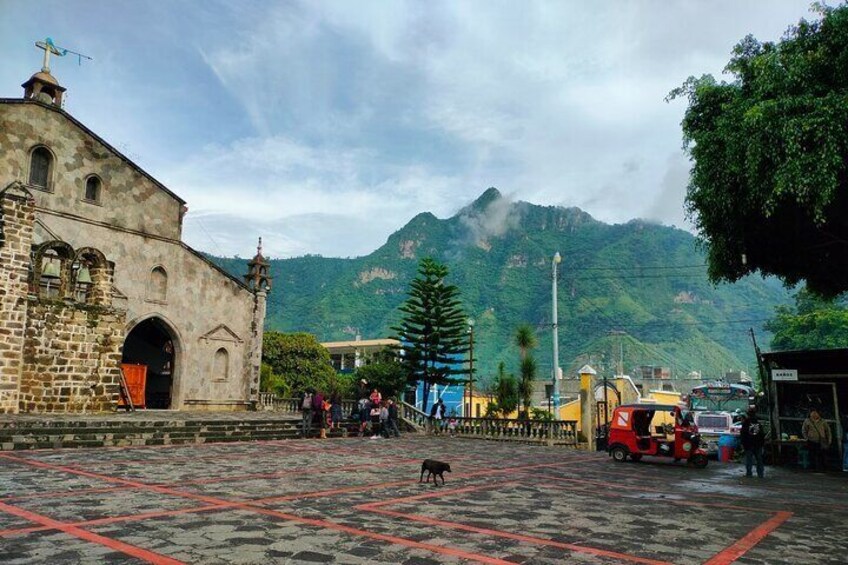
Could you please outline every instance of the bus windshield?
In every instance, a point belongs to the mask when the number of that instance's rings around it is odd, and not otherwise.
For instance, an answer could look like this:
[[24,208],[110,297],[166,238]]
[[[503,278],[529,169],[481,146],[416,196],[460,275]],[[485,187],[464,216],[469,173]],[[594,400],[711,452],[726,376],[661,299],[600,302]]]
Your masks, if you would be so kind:
[[746,385],[717,383],[695,387],[690,393],[688,405],[691,410],[704,411],[720,411],[733,412],[738,410],[744,413],[754,397],[754,390]]

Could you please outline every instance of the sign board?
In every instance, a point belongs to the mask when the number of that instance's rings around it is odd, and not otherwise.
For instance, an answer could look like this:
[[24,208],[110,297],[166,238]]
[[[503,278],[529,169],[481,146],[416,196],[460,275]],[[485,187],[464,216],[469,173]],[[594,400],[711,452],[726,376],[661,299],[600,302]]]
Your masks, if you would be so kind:
[[772,372],[772,381],[798,381],[798,370],[790,370],[784,369],[780,370],[774,369]]

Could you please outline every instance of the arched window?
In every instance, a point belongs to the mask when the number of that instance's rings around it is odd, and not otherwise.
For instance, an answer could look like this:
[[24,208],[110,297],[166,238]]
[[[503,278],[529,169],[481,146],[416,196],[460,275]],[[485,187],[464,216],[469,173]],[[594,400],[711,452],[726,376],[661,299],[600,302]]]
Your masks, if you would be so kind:
[[46,190],[50,188],[50,181],[52,173],[53,157],[49,150],[44,147],[37,147],[31,152],[29,184]]
[[84,198],[86,201],[99,203],[101,195],[101,186],[102,184],[100,180],[97,176],[91,176],[86,179]]
[[164,268],[160,267],[156,267],[151,271],[149,284],[148,297],[151,300],[159,302],[165,302],[167,298],[168,275]]
[[214,355],[213,370],[213,379],[218,380],[226,380],[229,376],[229,354],[225,348],[219,348]]

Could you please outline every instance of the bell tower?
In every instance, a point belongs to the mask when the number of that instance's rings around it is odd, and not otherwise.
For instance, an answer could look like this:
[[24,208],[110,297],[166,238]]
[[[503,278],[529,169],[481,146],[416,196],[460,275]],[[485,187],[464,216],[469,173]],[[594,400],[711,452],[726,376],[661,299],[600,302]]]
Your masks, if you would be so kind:
[[63,95],[66,89],[59,84],[55,77],[51,76],[49,65],[50,55],[64,56],[68,51],[56,47],[51,39],[48,38],[44,41],[38,41],[35,45],[40,49],[44,50],[44,56],[41,70],[30,77],[22,86],[24,89],[24,98],[30,100],[35,100],[43,103],[51,104],[61,108]]
[[260,236],[258,244],[257,253],[254,257],[248,264],[248,273],[244,275],[245,281],[248,287],[255,292],[263,291],[267,293],[271,288],[271,282],[272,278],[269,274],[269,263],[262,254],[262,240]]

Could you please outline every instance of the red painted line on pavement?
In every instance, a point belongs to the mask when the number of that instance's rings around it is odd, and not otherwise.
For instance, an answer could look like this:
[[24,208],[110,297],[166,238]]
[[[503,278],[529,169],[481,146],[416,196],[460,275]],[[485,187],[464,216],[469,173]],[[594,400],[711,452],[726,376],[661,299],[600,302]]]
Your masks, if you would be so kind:
[[[280,518],[286,520],[344,532],[354,535],[367,537],[400,545],[422,549],[441,554],[484,563],[498,565],[510,564],[510,562],[456,549],[428,544],[393,536],[366,531],[323,520],[305,518],[243,503],[227,501],[210,497],[198,496],[165,488],[141,484],[140,487],[159,492],[206,501],[210,503],[210,507],[204,507],[202,511],[227,508],[238,509]],[[95,477],[96,474],[72,469],[62,466],[28,460],[22,461],[10,456],[5,456],[6,458],[43,468]],[[66,525],[42,516],[43,520],[30,520],[68,533],[72,529],[93,536],[102,537],[83,530],[76,526]],[[104,476],[100,476],[101,479],[124,484],[133,483],[122,479]],[[180,511],[163,511],[163,515],[175,515]],[[195,508],[189,510],[200,512],[201,508]],[[114,523],[120,520],[112,519]]]
[[455,522],[445,521],[414,514],[406,514],[380,508],[373,508],[372,512],[394,517],[441,527],[454,530],[459,530],[491,536],[509,539],[539,545],[554,547],[580,553],[612,558],[621,561],[625,561],[650,565],[673,565],[668,562],[635,556],[572,543],[558,542],[554,540],[468,525]]
[[[635,473],[611,470],[607,468],[596,467],[595,472],[614,477],[623,477],[633,479]],[[730,500],[738,500],[738,496],[728,495],[724,495],[717,493],[689,493],[687,496],[703,497],[712,499],[717,498],[722,498]],[[773,485],[756,484],[756,489],[778,491],[788,491],[797,492],[796,487],[780,487]],[[813,505],[818,505],[828,507],[846,507],[844,503],[829,503],[806,502],[802,504]],[[666,463],[662,463],[654,466],[654,468],[663,467],[682,469],[684,467]],[[832,494],[832,491],[823,492],[821,491],[812,491],[828,495]],[[644,490],[650,490],[649,487],[640,487]],[[777,510],[769,510],[773,512]],[[614,483],[617,485],[621,483]]]
[[449,547],[430,544],[390,535],[367,531],[324,520],[307,518],[263,508],[251,508],[250,510],[266,515],[294,522],[342,532],[357,536],[383,541],[412,548],[421,549],[440,554],[493,565],[514,565],[514,562],[504,560]]
[[432,498],[441,498],[456,494],[471,492],[488,489],[499,488],[512,485],[521,484],[515,481],[506,481],[497,483],[457,488],[423,494],[397,498],[393,499],[387,499],[376,502],[365,503],[355,506],[356,509],[371,510],[381,507],[390,505],[407,503],[420,500]]
[[[592,495],[617,498],[629,498],[623,493],[617,491],[622,490],[641,491],[665,494],[671,496],[680,496],[660,489],[624,484],[563,477],[554,477],[546,475],[537,475],[529,473],[521,473],[529,478],[538,478],[546,482],[550,481],[575,483],[579,485],[588,485],[608,487],[613,490],[603,491],[586,491],[582,489],[570,488],[559,485],[555,486],[548,484],[544,486],[557,488],[574,492],[587,492]],[[665,498],[663,499],[644,499],[645,502],[653,501],[688,506],[712,507],[747,512],[759,512],[767,514],[775,513],[774,509],[706,502],[691,500],[684,500],[673,498]]]
[[782,511],[776,513],[773,517],[759,525],[739,540],[720,552],[704,563],[704,565],[729,565],[744,555],[769,534],[780,526],[794,514]]
[[[294,522],[340,531],[355,535],[460,558],[484,563],[503,564],[510,562],[452,548],[423,543],[403,538],[363,530],[324,520],[306,518],[253,505],[287,499],[327,495],[327,493],[305,493],[240,502],[231,501],[174,490],[166,487],[142,483],[58,465],[0,454],[4,458],[23,464],[97,479],[130,487],[140,488],[164,494],[207,502],[209,506],[181,511],[162,511],[167,515],[230,508],[271,516]],[[653,565],[665,563],[576,544],[564,544],[551,540],[476,528],[448,522],[433,521],[437,525],[452,525],[457,528],[511,538],[516,540],[565,548],[574,551]],[[497,469],[488,469],[460,474],[456,477],[490,476],[524,470],[582,463],[585,458],[574,458],[567,461],[517,466]],[[366,490],[393,485],[416,484],[415,479],[375,485],[364,485],[331,491],[335,493]],[[95,536],[77,526],[68,526],[45,517],[49,522],[40,521],[46,526],[57,525]],[[370,511],[411,519],[431,520],[423,517],[412,518],[406,515],[385,510],[374,509]],[[122,521],[117,517],[100,520]],[[416,496],[436,496],[436,493]],[[152,517],[159,512],[149,514],[146,518]]]
[[118,490],[123,490],[123,487],[114,487],[83,488],[75,490],[51,491],[21,495],[17,495],[0,497],[0,501],[6,501],[27,500],[43,498],[62,498],[95,493],[103,493]]
[[[290,476],[320,474],[324,474],[338,472],[344,473],[351,472],[363,469],[374,468],[374,463],[367,463],[365,464],[323,468],[292,470],[285,470],[273,472],[229,476],[183,481],[176,483],[160,483],[161,486],[177,486],[211,484],[250,479],[275,478]],[[380,461],[383,467],[397,466],[418,461],[418,459],[398,459],[393,461],[389,459]]]
[[71,525],[13,506],[0,502],[0,510],[25,519],[35,523],[39,523],[80,539],[107,547],[111,549],[146,561],[155,565],[183,565],[183,562],[168,557],[133,545],[93,533]]

